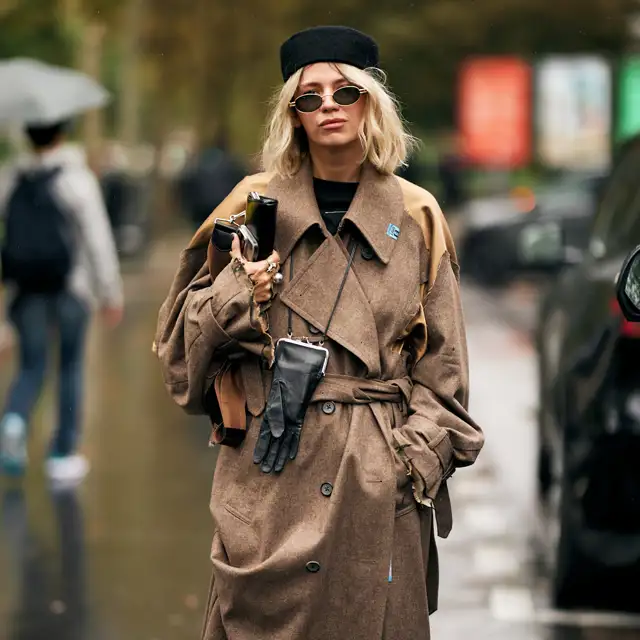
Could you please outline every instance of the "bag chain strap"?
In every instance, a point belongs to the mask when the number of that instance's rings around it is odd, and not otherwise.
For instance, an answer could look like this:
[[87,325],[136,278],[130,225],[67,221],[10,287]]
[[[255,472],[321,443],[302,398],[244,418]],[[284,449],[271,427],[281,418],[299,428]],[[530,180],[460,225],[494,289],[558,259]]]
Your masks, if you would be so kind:
[[[351,248],[347,265],[330,315],[325,329],[323,333],[319,344],[323,345],[326,338],[339,302],[345,286],[348,275],[352,265],[357,247],[357,243],[350,240]],[[291,340],[293,336],[293,313],[290,307],[288,309],[288,336]],[[293,250],[290,256],[290,278],[289,282],[293,281],[294,267]]]

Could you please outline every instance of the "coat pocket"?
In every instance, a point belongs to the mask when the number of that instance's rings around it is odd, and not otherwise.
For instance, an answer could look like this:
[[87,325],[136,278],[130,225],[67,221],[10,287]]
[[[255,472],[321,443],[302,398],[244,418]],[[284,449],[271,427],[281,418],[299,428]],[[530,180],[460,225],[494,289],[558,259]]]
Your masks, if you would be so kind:
[[259,466],[253,463],[253,453],[256,440],[255,436],[260,426],[260,418],[254,418],[247,412],[247,435],[242,443],[237,447],[221,447],[214,478],[212,500],[212,511],[215,519],[224,518],[231,516],[238,522],[251,526],[253,525],[256,511],[255,507],[259,502],[265,489],[265,475],[260,470]]
[[223,629],[218,609],[217,615],[214,615],[218,601],[218,595],[215,586],[215,580],[212,572],[209,590],[207,604],[204,617],[202,633],[201,636],[202,640],[226,640],[226,635]]
[[[212,571],[210,583],[201,636],[202,640],[227,640],[227,636],[223,626],[220,611],[218,592],[215,581],[215,571]],[[211,559],[216,558],[220,556],[222,547],[218,531],[214,533],[211,549]]]
[[409,495],[410,503],[406,504],[404,503],[400,506],[396,505],[395,518],[397,519],[407,515],[411,513],[417,509],[417,503]]

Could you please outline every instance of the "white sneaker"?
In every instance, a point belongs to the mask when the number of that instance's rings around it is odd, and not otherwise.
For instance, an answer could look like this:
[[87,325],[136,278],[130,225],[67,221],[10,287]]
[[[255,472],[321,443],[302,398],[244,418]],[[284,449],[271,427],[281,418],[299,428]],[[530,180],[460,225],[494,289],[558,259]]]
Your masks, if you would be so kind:
[[10,413],[5,415],[0,424],[0,465],[5,473],[12,475],[21,475],[24,471],[27,464],[26,428],[26,424],[23,418],[19,415],[15,413]]
[[80,483],[85,478],[89,471],[90,467],[88,460],[82,454],[73,454],[73,455],[58,457],[51,457],[47,459],[45,466],[46,473],[50,480],[57,485],[72,486]]

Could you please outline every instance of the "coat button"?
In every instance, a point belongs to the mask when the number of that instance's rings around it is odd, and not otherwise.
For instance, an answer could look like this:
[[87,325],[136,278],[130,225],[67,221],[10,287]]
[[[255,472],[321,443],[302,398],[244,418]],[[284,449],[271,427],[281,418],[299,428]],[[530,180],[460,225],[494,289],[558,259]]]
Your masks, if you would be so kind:
[[369,246],[363,246],[361,250],[361,255],[364,260],[369,260],[373,259],[374,255],[374,253],[373,249]]
[[306,570],[311,573],[315,573],[319,572],[321,567],[320,564],[316,561],[311,561],[306,564]]
[[316,335],[321,333],[321,330],[316,327],[310,323],[308,323],[308,329],[311,334]]
[[334,402],[330,401],[326,401],[322,406],[322,410],[325,414],[330,415],[334,413],[336,408]]
[[330,497],[332,495],[333,489],[333,485],[330,483],[326,482],[321,485],[321,491],[322,495],[326,497]]

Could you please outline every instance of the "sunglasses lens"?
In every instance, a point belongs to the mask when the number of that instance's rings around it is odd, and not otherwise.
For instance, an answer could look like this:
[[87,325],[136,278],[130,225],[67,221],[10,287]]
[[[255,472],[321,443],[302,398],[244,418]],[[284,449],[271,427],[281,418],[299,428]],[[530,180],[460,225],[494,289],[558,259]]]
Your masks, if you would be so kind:
[[306,94],[298,97],[295,101],[296,106],[297,110],[301,112],[308,113],[312,112],[318,109],[322,106],[322,98],[317,94]]
[[333,94],[333,98],[336,103],[340,105],[345,106],[351,105],[358,101],[360,97],[360,92],[358,88],[354,86],[347,86],[339,89]]

